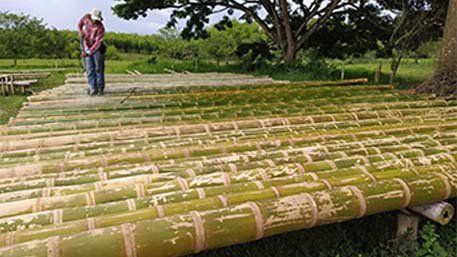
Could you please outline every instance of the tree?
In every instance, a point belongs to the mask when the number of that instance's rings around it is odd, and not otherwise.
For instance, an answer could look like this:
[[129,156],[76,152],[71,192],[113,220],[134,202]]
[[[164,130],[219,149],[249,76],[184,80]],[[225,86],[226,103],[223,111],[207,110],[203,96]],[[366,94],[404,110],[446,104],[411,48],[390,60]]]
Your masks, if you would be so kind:
[[[368,21],[373,28],[371,31],[376,33],[378,40],[381,39],[382,45],[381,52],[384,56],[392,58],[390,84],[393,84],[401,62],[406,53],[415,51],[424,43],[432,40],[436,40],[441,36],[441,32],[444,26],[444,18],[448,2],[440,0],[386,0],[368,1],[364,1],[360,1],[357,9],[358,17]],[[382,36],[387,34],[387,37]]]
[[168,9],[173,10],[170,19],[168,26],[172,26],[176,25],[178,19],[187,19],[186,27],[181,34],[186,38],[199,37],[206,37],[208,36],[204,29],[205,25],[209,23],[209,16],[215,14],[224,12],[226,16],[222,19],[221,23],[231,23],[227,15],[232,15],[237,11],[242,14],[242,18],[250,22],[256,22],[282,52],[284,61],[288,64],[295,59],[297,51],[304,47],[314,33],[324,26],[330,17],[335,13],[343,11],[354,0],[319,0],[309,1],[289,0],[159,0],[155,1],[139,0],[122,0],[122,2],[117,4],[113,8],[114,12],[120,17],[127,19],[136,19],[141,16],[146,16],[148,10],[164,10]]
[[227,33],[224,33],[224,31],[219,31],[214,28],[210,30],[210,37],[205,40],[205,47],[207,51],[212,57],[216,59],[218,68],[219,70],[221,60],[225,59],[226,60],[235,53],[237,45],[235,40]]
[[28,15],[18,15],[6,12],[0,12],[0,44],[4,45],[1,48],[3,49],[1,57],[12,57],[14,60],[14,66],[18,65],[16,60],[20,57],[30,57],[36,54],[41,46],[42,39],[45,34],[46,29],[41,19],[33,18]]
[[443,38],[443,42],[439,64],[437,69],[432,77],[417,88],[415,92],[420,93],[435,94],[439,96],[457,95],[457,20],[457,0],[449,0],[449,5],[447,10],[447,14]]

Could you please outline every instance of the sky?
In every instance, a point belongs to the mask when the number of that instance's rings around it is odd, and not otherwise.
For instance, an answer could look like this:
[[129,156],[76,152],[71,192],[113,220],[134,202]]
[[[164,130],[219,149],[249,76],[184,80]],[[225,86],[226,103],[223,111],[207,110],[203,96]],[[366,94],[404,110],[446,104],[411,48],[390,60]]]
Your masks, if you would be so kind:
[[111,7],[116,4],[116,0],[0,0],[0,11],[8,11],[12,13],[21,13],[28,14],[34,17],[42,18],[48,27],[53,27],[60,29],[76,30],[76,26],[80,18],[86,13],[90,12],[91,9],[95,7],[101,10],[104,17],[104,23],[107,31],[116,32],[122,32],[144,34],[151,34],[157,32],[161,27],[165,26],[169,16],[169,11],[151,11],[146,18],[140,18],[136,20],[127,21],[116,16],[112,12]]

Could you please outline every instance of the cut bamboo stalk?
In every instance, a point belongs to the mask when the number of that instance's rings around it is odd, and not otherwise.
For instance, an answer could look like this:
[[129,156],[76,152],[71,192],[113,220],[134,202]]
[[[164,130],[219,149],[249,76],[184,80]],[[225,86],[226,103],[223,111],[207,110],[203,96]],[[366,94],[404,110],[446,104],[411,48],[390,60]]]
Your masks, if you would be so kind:
[[447,225],[452,219],[454,215],[454,207],[450,204],[446,202],[436,202],[438,203],[425,204],[427,205],[413,206],[409,207],[409,209],[426,217],[429,219],[442,225]]

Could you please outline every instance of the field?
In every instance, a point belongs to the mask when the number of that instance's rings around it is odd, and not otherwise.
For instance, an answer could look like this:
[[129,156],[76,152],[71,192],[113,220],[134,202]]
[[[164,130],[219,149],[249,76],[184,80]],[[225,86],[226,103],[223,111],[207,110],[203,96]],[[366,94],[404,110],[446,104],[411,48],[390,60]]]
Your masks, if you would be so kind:
[[[421,226],[421,237],[417,243],[405,239],[398,250],[393,249],[393,240],[395,232],[395,213],[391,212],[339,224],[310,229],[305,231],[293,232],[265,239],[257,242],[201,253],[200,256],[335,256],[456,256],[456,250],[457,224],[455,218],[449,226],[443,227],[424,220]],[[413,84],[421,81],[432,71],[433,62],[427,62],[423,64],[424,72],[417,71],[417,65],[412,62],[407,62],[400,75],[403,80]],[[369,76],[377,65],[377,62],[369,63],[348,65],[347,69],[348,77]],[[30,122],[18,119],[9,133],[20,134],[21,128]],[[43,88],[58,84],[64,77],[55,77],[48,82],[44,81]],[[37,131],[32,133],[38,133],[44,128],[49,128],[56,126],[51,130],[55,132],[60,125],[56,125],[49,121],[49,126],[36,126]],[[97,122],[97,126],[109,126],[110,118],[106,117]],[[130,69],[141,66],[133,66],[126,64],[110,64],[115,68],[126,67]],[[65,95],[74,95],[71,90],[76,85],[69,85],[65,91],[59,91]],[[290,74],[285,73],[273,74],[278,79],[291,78]],[[293,78],[299,80],[309,78],[302,74],[296,74]],[[71,128],[72,121],[70,116],[70,120],[58,124],[66,124]],[[89,123],[83,125],[88,127],[93,126]],[[18,106],[22,98],[18,98]],[[75,94],[81,94],[82,89]],[[56,90],[58,99],[60,94]],[[329,97],[324,94],[322,98]],[[176,63],[175,68],[180,68]],[[145,117],[144,122],[149,122]],[[48,157],[43,153],[43,158]],[[332,91],[328,90],[329,96]]]

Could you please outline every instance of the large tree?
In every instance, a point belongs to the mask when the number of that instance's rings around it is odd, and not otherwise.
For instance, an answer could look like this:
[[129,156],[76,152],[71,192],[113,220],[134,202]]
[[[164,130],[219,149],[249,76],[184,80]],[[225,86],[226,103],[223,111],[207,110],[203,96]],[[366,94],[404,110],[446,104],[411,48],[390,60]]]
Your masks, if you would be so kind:
[[295,59],[297,51],[303,47],[310,39],[313,34],[326,24],[332,14],[342,12],[355,0],[315,0],[311,1],[295,0],[157,0],[153,1],[143,0],[123,0],[113,7],[114,12],[120,17],[127,19],[136,19],[141,16],[146,16],[149,10],[172,10],[169,25],[175,25],[179,19],[187,19],[186,27],[183,31],[183,36],[188,38],[193,37],[205,36],[204,26],[209,23],[209,16],[213,14],[222,13],[226,14],[222,22],[229,22],[230,20],[227,15],[231,15],[237,12],[242,14],[241,18],[258,23],[266,34],[283,53],[284,61],[288,63]]
[[416,89],[416,92],[421,93],[435,94],[439,96],[456,95],[457,93],[457,0],[449,0],[449,4],[444,32],[442,49],[439,64],[435,73],[429,80],[425,82]]

